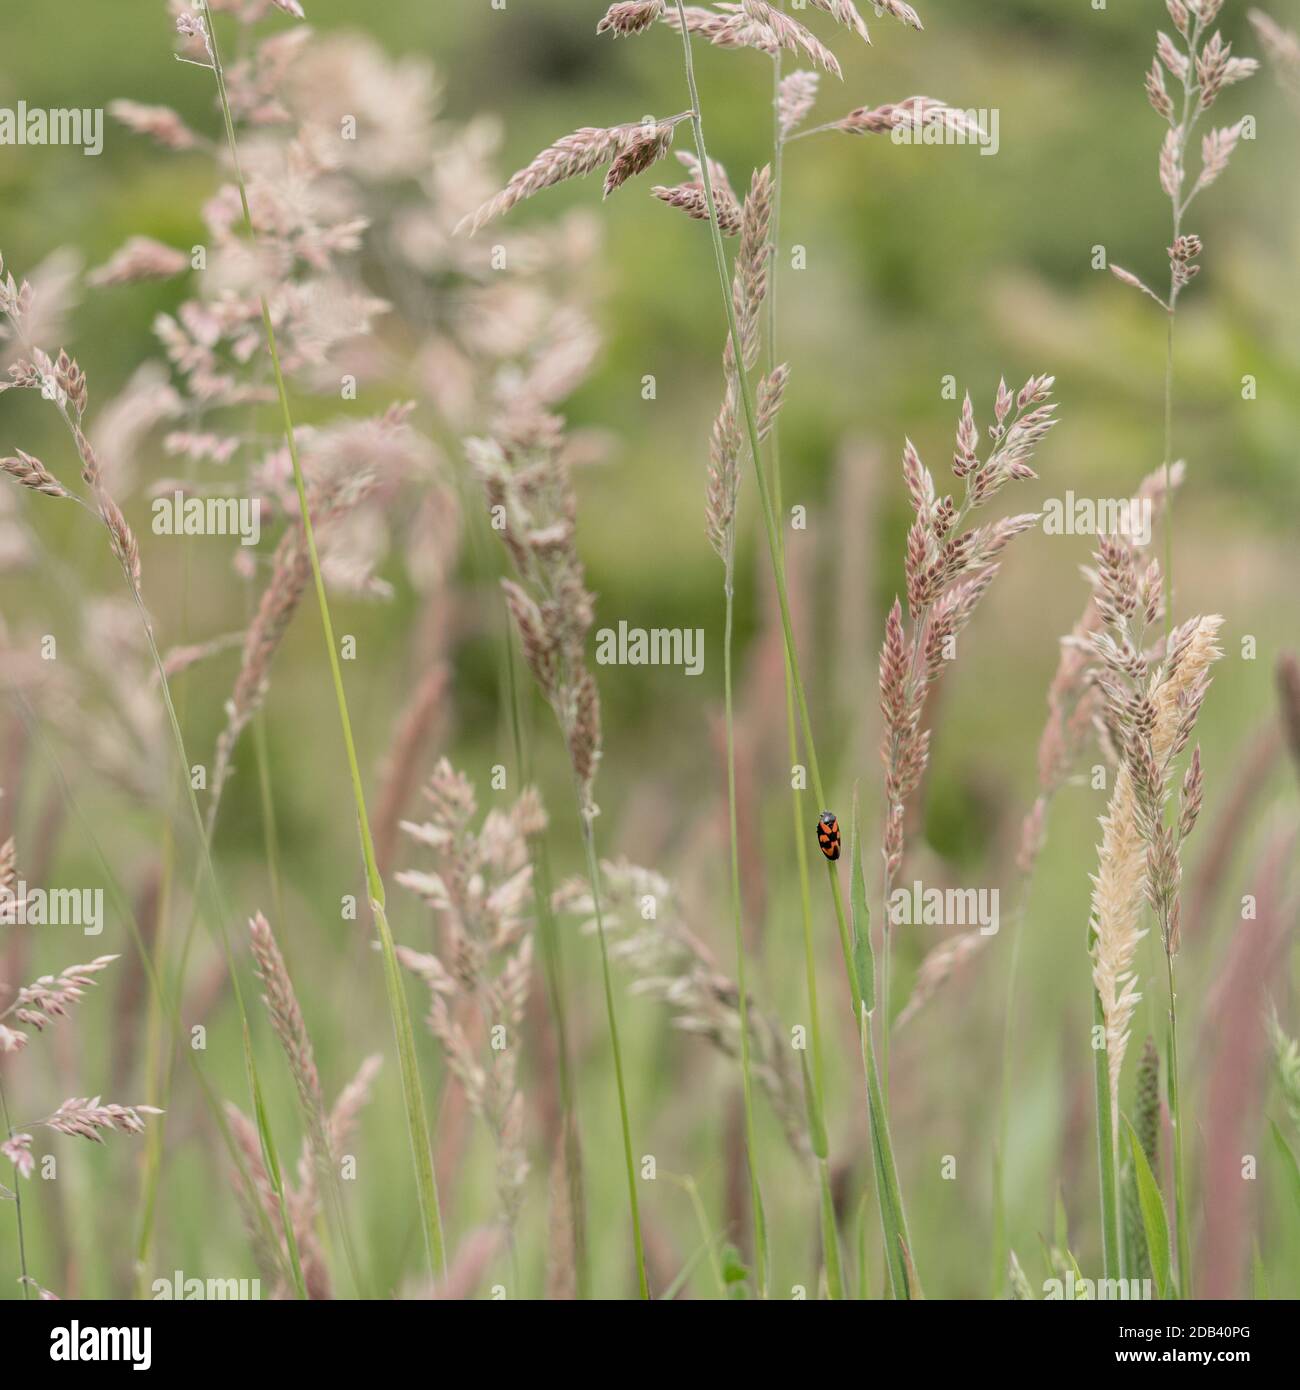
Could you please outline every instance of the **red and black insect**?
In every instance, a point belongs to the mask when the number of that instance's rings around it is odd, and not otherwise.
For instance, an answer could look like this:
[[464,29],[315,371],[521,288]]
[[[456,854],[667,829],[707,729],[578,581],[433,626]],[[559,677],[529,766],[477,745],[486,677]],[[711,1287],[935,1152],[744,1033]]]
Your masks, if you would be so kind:
[[820,816],[816,827],[819,846],[828,860],[835,861],[840,857],[841,841],[840,831],[837,817],[832,811],[823,811]]

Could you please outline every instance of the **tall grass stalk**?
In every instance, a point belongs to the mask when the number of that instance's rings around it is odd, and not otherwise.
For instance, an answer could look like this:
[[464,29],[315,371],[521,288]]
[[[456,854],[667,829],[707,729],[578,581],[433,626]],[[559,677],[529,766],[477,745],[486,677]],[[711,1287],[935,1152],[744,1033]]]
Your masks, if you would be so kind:
[[582,786],[575,783],[588,877],[591,888],[601,962],[603,987],[615,1074],[634,1243],[634,1250],[640,1295],[643,1300],[649,1300],[650,1296],[636,1182],[636,1174],[621,1048],[601,902],[598,860],[591,817],[586,813]]
[[1177,1259],[1177,1294],[1183,1300],[1191,1298],[1192,1273],[1189,1230],[1186,1210],[1183,1132],[1180,1089],[1174,956],[1172,951],[1166,951],[1169,1008],[1168,1065],[1168,1097],[1173,1143],[1173,1169]]
[[1009,1073],[1012,1056],[1012,1014],[1016,993],[1020,948],[1019,917],[1013,919],[1011,952],[1004,1013],[999,1096],[993,1151],[993,1224],[991,1274],[991,1297],[998,1298],[1006,1281],[1009,1258],[1009,1247],[1006,1230],[1005,1180],[1004,1169],[1009,1121],[1010,1083]]
[[[741,401],[767,537],[779,605],[790,683],[794,691],[814,793],[822,808],[827,805],[816,752],[806,694],[799,667],[783,561],[783,549],[768,481],[763,466],[752,387],[744,370],[738,372]],[[693,58],[692,46],[683,0],[675,0],[682,34],[684,63],[691,110],[691,122],[705,197],[717,273],[733,349],[738,364],[744,359],[718,219]],[[893,1175],[893,1189],[897,1190],[889,1132],[869,1036],[862,1043],[878,1177],[886,1161]],[[854,962],[852,942],[835,864],[827,860],[827,871],[855,1017],[860,1031],[870,1016],[864,1007]],[[890,1251],[891,1269],[896,1251]]]
[[[791,785],[792,829],[798,872],[812,1064],[809,1082],[818,1114],[825,1116],[825,1074],[816,973],[816,960],[807,847],[807,824],[800,787]],[[769,376],[778,365],[778,306],[781,214],[786,140],[780,114],[780,91],[783,74],[783,50],[779,48],[773,56],[772,266],[767,302],[767,356]],[[817,1159],[824,1257],[831,1299],[843,1298],[843,1280],[829,1169],[829,1146]],[[792,769],[799,757],[794,692],[789,651],[784,646],[782,651],[788,755]],[[779,517],[783,512],[780,415],[777,411],[769,436],[769,459],[774,510]],[[779,564],[783,577],[786,573],[785,538],[781,530]],[[786,0],[778,0],[777,9],[784,14]]]
[[[1172,630],[1174,583],[1173,552],[1174,517],[1173,512],[1173,490],[1171,486],[1174,384],[1175,380],[1174,348],[1177,301],[1182,284],[1177,273],[1177,263],[1172,261],[1167,309],[1166,353],[1164,380],[1163,417],[1163,458],[1165,478],[1165,508],[1163,547],[1164,578],[1167,598],[1165,606],[1165,635],[1167,641]],[[1179,126],[1180,144],[1185,150],[1199,111],[1199,88],[1195,62],[1190,62],[1182,80],[1183,96]],[[1180,189],[1171,194],[1172,247],[1182,234],[1183,215],[1196,190],[1184,201]],[[1189,54],[1196,54],[1203,27],[1201,17],[1194,6],[1189,6]]]
[[[163,1111],[147,1131],[145,1160],[141,1186],[141,1215],[135,1254],[136,1296],[142,1298],[147,1287],[147,1261],[151,1251],[165,1142],[166,1097],[171,1069],[173,1039],[164,1037],[162,1002],[158,991],[151,991],[146,1018],[146,1100]],[[162,867],[152,951],[153,975],[161,982],[165,973],[170,920],[173,904],[176,853],[171,816],[163,824]]]
[[[745,950],[742,916],[737,817],[733,691],[733,631],[734,607],[735,518],[733,514],[728,536],[725,561],[724,686],[731,896],[733,927],[737,964],[737,983],[747,1168],[750,1192],[757,1285],[760,1296],[766,1299],[769,1289],[767,1232],[758,1174],[750,1049]],[[737,353],[737,374],[745,372],[743,361]]]
[[852,799],[850,857],[850,895],[853,923],[853,940],[848,965],[855,998],[860,1045],[868,1096],[868,1109],[878,1201],[885,1244],[886,1262],[895,1299],[923,1297],[913,1262],[910,1239],[888,1120],[887,1100],[881,1086],[872,1036],[872,1012],[876,1005],[876,975],[859,822],[857,786]]
[[[1188,208],[1199,193],[1222,174],[1243,132],[1244,122],[1209,132],[1202,140],[1200,171],[1186,193],[1186,157],[1196,125],[1224,88],[1251,77],[1258,67],[1255,60],[1230,57],[1231,44],[1224,44],[1219,31],[1209,32],[1221,10],[1221,0],[1208,5],[1167,2],[1167,9],[1187,49],[1181,50],[1176,39],[1160,32],[1146,87],[1149,103],[1168,125],[1159,161],[1160,184],[1171,204],[1170,285],[1167,302],[1130,273],[1112,265],[1112,272],[1162,305],[1166,313],[1163,425],[1165,501],[1164,536],[1165,636],[1167,644],[1174,629],[1174,524],[1172,479],[1175,321],[1180,292],[1199,273],[1200,237],[1183,232]],[[1188,1277],[1185,1178],[1180,1149],[1185,1116],[1178,1114],[1176,998],[1168,910],[1159,912],[1168,958],[1169,1011],[1168,1062],[1170,1115],[1175,1137],[1174,1181],[1180,1292],[1186,1298]],[[1181,101],[1170,96],[1162,74],[1167,71],[1181,87]]]
[[865,1193],[859,1201],[854,1224],[854,1242],[856,1250],[857,1280],[857,1299],[868,1300],[871,1294],[869,1259],[869,1244],[867,1231],[868,1221],[869,1198]]
[[829,1178],[829,1148],[821,1099],[815,1088],[805,1054],[800,1053],[808,1116],[810,1146],[818,1166],[820,1190],[820,1215],[826,1285],[828,1297],[834,1301],[842,1300],[844,1296],[843,1270],[840,1252],[833,1194]]
[[1018,900],[1012,912],[1010,929],[1011,945],[1004,1009],[999,1096],[993,1158],[993,1219],[994,1225],[991,1279],[991,1293],[994,1298],[1000,1297],[1008,1277],[1010,1254],[1006,1223],[1005,1180],[1005,1159],[1008,1147],[1011,1077],[1014,1055],[1014,1020],[1017,1001],[1024,923],[1028,910],[1034,877],[1032,868],[1020,879]]
[[[521,585],[505,579],[501,580],[526,660],[557,721],[568,754],[601,960],[602,983],[615,1077],[638,1281],[641,1298],[650,1299],[623,1061],[603,912],[599,857],[596,850],[594,819],[600,813],[591,796],[600,755],[599,689],[584,662],[583,639],[556,621],[570,591],[578,589],[583,612],[590,612],[595,601],[585,590],[581,565],[572,546],[571,514],[566,523],[567,544],[549,551],[545,564],[537,558],[521,561],[521,551],[509,546]],[[507,485],[497,470],[504,468],[504,454],[497,442],[470,441],[467,446],[480,454],[477,460],[490,494]],[[548,453],[552,490],[563,494],[564,503],[548,502],[558,517],[575,505],[568,474],[557,453]],[[539,629],[552,644],[547,660],[542,661]],[[583,623],[584,638],[590,621]]]
[[[420,1219],[430,1274],[435,1279],[446,1273],[445,1249],[427,1119],[409,1010],[386,914],[384,885],[378,868],[330,611],[311,519],[309,502],[270,308],[264,292],[259,292],[261,311],[291,463],[336,698],[356,810],[371,907],[380,940],[388,998],[398,1050],[409,1139],[415,1168]],[[207,0],[202,0],[203,15],[229,151],[238,187],[246,234],[251,242],[256,239],[216,34]]]
[[[590,1300],[591,1290],[583,1161],[572,1068],[560,937],[551,901],[551,872],[544,835],[529,843],[533,894],[547,995],[556,1032],[557,1078],[561,1102],[566,1189],[570,1208],[576,1288],[580,1300]],[[505,677],[517,771],[522,786],[532,780],[531,747],[526,738],[520,706],[522,693],[518,677],[513,641],[508,630],[504,641]]]
[[[805,690],[800,671],[782,560],[782,547],[768,483],[761,461],[762,455],[752,388],[747,375],[741,371],[738,375],[744,417],[769,546],[782,623],[784,641],[800,718],[800,724],[815,795],[823,807],[826,803],[813,737]],[[728,276],[700,111],[690,37],[682,0],[676,0],[682,30],[685,67],[692,108],[690,117],[709,216],[708,220],[728,328],[738,361],[743,357]],[[835,867],[828,861],[827,870],[842,942],[848,950],[848,928]]]
[[[1173,1172],[1179,1291],[1183,1299],[1190,1295],[1190,1267],[1182,1141],[1183,1119],[1179,1111],[1176,1000],[1173,954],[1166,950],[1167,963],[1169,1028],[1168,1041],[1168,1099],[1174,1146]],[[1164,382],[1163,442],[1165,485],[1164,551],[1165,615],[1165,637],[1168,644],[1173,624],[1174,594],[1173,541],[1174,533],[1173,490],[1171,483],[1175,369],[1174,353],[1176,311],[1180,285],[1177,262],[1171,262]],[[1200,96],[1195,62],[1190,62],[1182,80],[1183,98],[1180,128],[1185,146],[1199,110]],[[1173,247],[1182,234],[1183,216],[1194,192],[1184,202],[1179,191],[1171,195]],[[1195,55],[1202,31],[1202,18],[1193,5],[1190,9],[1189,53]]]

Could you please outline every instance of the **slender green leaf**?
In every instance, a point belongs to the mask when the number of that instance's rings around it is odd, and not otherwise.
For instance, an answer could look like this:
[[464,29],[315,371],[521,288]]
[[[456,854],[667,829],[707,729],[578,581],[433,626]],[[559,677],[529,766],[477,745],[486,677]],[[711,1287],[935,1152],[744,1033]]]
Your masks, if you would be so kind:
[[844,1299],[844,1280],[839,1245],[839,1239],[828,1163],[824,1160],[819,1160],[820,1205],[823,1253],[828,1295],[831,1300],[838,1301]]
[[646,1264],[637,1190],[637,1180],[621,1047],[607,943],[601,906],[600,879],[593,827],[590,818],[580,810],[582,836],[595,916],[608,1029],[615,1079],[636,1266],[640,1296],[645,1302],[651,1298]]
[[868,1254],[867,1226],[869,1198],[865,1193],[859,1202],[856,1219],[856,1231],[858,1278],[858,1300],[868,1300],[871,1295],[871,1289]]
[[1124,1122],[1128,1137],[1153,1279],[1160,1299],[1166,1298],[1169,1287],[1171,1257],[1168,1224],[1163,1201],[1159,1188],[1133,1126],[1125,1117]]
[[739,1251],[734,1245],[728,1244],[723,1248],[722,1259],[723,1275],[728,1298],[732,1300],[745,1300],[748,1296],[748,1281],[750,1272]]
[[903,1253],[910,1250],[906,1221],[871,1036],[870,1021],[863,1004],[859,1019],[859,1029],[868,1089],[868,1106],[873,1157],[887,1260],[894,1297],[899,1300],[919,1295],[920,1284],[914,1269],[909,1273],[910,1256]]
[[869,1012],[875,1012],[875,973],[864,866],[860,849],[859,817],[857,792],[855,787],[852,808],[850,888],[850,912],[853,934],[853,968],[860,998],[866,1003]]
[[1192,1298],[1192,1271],[1190,1251],[1189,1223],[1186,1208],[1186,1187],[1183,1137],[1185,1122],[1179,1078],[1178,1040],[1174,967],[1175,955],[1166,952],[1169,1009],[1168,1022],[1167,1083],[1169,1114],[1173,1137],[1173,1185],[1174,1193],[1175,1241],[1177,1252],[1177,1283],[1171,1286],[1170,1297]]
[[828,1158],[828,1141],[819,1099],[810,1072],[806,1051],[800,1050],[799,1054],[803,1078],[805,1099],[809,1126],[809,1139],[815,1157],[823,1161]]
[[[588,1222],[582,1148],[572,1064],[560,933],[551,901],[551,875],[545,835],[539,833],[528,840],[534,906],[543,972],[556,1040],[557,1077],[563,1117],[563,1164],[571,1218],[570,1222],[578,1300],[587,1301],[592,1297],[587,1235]],[[502,644],[510,726],[520,784],[532,781],[531,726],[526,727],[520,708],[526,696],[517,677],[514,644],[508,629],[510,618],[505,612],[507,630]],[[462,477],[457,469],[455,476],[459,489]]]
[[734,603],[732,546],[728,546],[725,575],[724,688],[728,798],[731,903],[737,967],[737,981],[747,1170],[750,1185],[759,1291],[761,1297],[767,1298],[769,1271],[767,1226],[760,1189],[754,1117],[746,954],[743,932],[737,806],[734,709],[732,672]]

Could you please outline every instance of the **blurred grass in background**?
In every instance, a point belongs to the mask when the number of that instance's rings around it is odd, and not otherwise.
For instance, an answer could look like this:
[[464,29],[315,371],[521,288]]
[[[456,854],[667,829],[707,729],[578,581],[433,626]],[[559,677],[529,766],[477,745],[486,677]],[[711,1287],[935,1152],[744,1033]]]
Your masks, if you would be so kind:
[[[788,542],[805,592],[805,661],[841,816],[857,780],[870,813],[880,802],[873,667],[885,610],[900,582],[908,512],[897,459],[909,434],[936,475],[945,470],[959,403],[943,396],[945,377],[970,390],[985,425],[998,379],[1055,372],[1061,420],[1017,506],[1055,495],[1124,496],[1160,461],[1165,322],[1156,307],[1092,266],[1096,247],[1158,286],[1165,279],[1168,205],[1155,180],[1160,127],[1141,90],[1163,5],[1011,0],[994,7],[927,0],[923,35],[876,20],[872,48],[839,42],[845,83],[824,78],[815,120],[919,93],[1000,114],[997,157],[826,134],[792,145],[787,156],[779,275],[783,352],[795,369],[782,420],[786,503],[809,508],[810,526]],[[570,424],[608,429],[618,441],[612,461],[580,475],[579,540],[604,625],[706,628],[709,657],[698,681],[669,668],[601,667],[606,749],[599,790],[601,846],[681,879],[697,930],[727,962],[724,788],[717,736],[721,696],[721,581],[702,531],[707,432],[718,402],[723,327],[705,229],[652,203],[641,179],[604,205],[605,256],[591,267],[607,341],[600,368],[567,409]],[[1224,95],[1217,124],[1252,112],[1259,129],[1191,220],[1207,251],[1179,318],[1175,451],[1190,467],[1177,507],[1176,612],[1223,611],[1226,653],[1200,723],[1211,819],[1272,707],[1273,659],[1297,641],[1298,123],[1267,74]],[[496,111],[505,123],[503,174],[568,130],[686,109],[678,43],[666,30],[614,44],[593,34],[604,4],[562,0],[355,5],[311,0],[308,20],[320,30],[361,27],[389,50],[434,61],[452,119]],[[944,683],[925,805],[929,846],[970,880],[1009,891],[1015,834],[1034,793],[1035,750],[1058,643],[1083,608],[1089,539],[1030,536],[1018,545]],[[315,612],[305,606],[277,663],[267,720],[291,920],[278,925],[331,1093],[389,1036],[378,964],[336,903],[357,887],[354,825]],[[1063,1190],[1075,1251],[1093,1260],[1097,1243],[1085,927],[1100,794],[1078,787],[1059,798],[1026,929],[1008,1177],[1011,1241],[1027,1264]],[[991,1098],[997,1085],[1006,944],[1001,940],[898,1040],[893,1109],[917,1256],[931,1296],[982,1296],[989,1287]],[[199,208],[217,184],[206,154],[165,155],[107,120],[104,155],[0,147],[0,249],[16,274],[63,246],[94,266],[135,233],[187,248],[203,236]],[[162,4],[29,7],[2,22],[0,105],[105,107],[116,96],[174,106],[194,129],[217,133],[208,81],[175,61]],[[663,1169],[696,1175],[716,1222],[725,1220],[723,1137],[739,1070],[667,1027],[658,1007],[632,998],[625,1006],[634,1135]],[[77,1236],[76,1291],[103,1296],[128,1277],[137,1160],[125,1142],[89,1153],[63,1141],[60,1193],[29,1187],[29,1252],[39,1269],[62,1220]],[[591,941],[565,941],[576,1010],[597,1292],[623,1297],[630,1272],[617,1128]],[[252,1274],[251,1260],[182,1069],[160,1220],[157,1272]],[[349,1197],[370,1277],[384,1289],[419,1262],[394,1056],[358,1141],[359,1179]],[[752,715],[781,738],[762,750],[759,822],[768,899],[753,986],[788,1025],[803,1020],[797,892],[789,846],[782,716],[775,704]],[[450,754],[485,791],[490,765],[511,758],[499,686],[501,633],[489,585],[495,554],[465,565],[485,618],[457,647]],[[378,767],[403,690],[412,597],[400,589],[391,606],[341,604],[337,629],[359,634],[362,653],[346,672],[366,768]],[[770,154],[770,66],[760,55],[700,49],[697,59],[710,146],[739,186]],[[149,324],[182,293],[172,284],[88,294],[64,335],[102,403],[156,350]],[[146,589],[166,646],[232,629],[243,622],[222,542],[194,560],[183,627],[177,552],[152,542],[141,509]],[[770,1210],[777,1291],[814,1278],[815,1190],[760,1103],[760,1167]],[[1185,952],[1181,989],[1193,1123],[1203,1136],[1214,1120],[1199,1109],[1215,1043],[1201,1028],[1259,841],[1235,864],[1208,932]],[[829,909],[817,883],[832,1056],[831,1157],[852,1163],[849,1212],[869,1179],[865,1124]],[[252,754],[245,748],[216,848],[241,915],[269,906]],[[110,790],[78,773],[76,796],[126,885],[141,881],[156,850],[156,827],[124,817]],[[33,518],[50,548],[93,591],[117,592],[113,561],[83,516],[42,507]],[[50,1050],[83,1094],[102,1090],[109,982]],[[749,477],[743,496],[739,659],[754,662],[769,594]],[[475,1147],[445,1208],[451,1240],[494,1215],[489,1150]],[[661,1179],[644,1197],[648,1225],[678,1267],[699,1243],[686,1198]],[[579,853],[551,728],[539,719],[535,739],[561,868],[577,869]],[[39,401],[0,401],[0,445],[66,463]],[[228,682],[205,667],[183,682],[192,755],[211,749]],[[71,610],[38,572],[6,581],[4,617],[34,612],[65,633]],[[544,1154],[536,1152],[523,1243],[525,1289],[540,1289],[546,1240]],[[239,1041],[229,1008],[214,1023],[206,1060],[223,1094],[243,1099]],[[1279,1292],[1300,1293],[1295,1213],[1284,1211],[1262,1240]],[[863,511],[845,514],[838,459],[847,439],[876,465]],[[285,1151],[297,1148],[291,1083],[262,1037]],[[1157,945],[1146,943],[1140,1031],[1163,1029]],[[427,916],[408,893],[389,894],[398,936],[425,946]],[[70,832],[58,863],[67,881],[99,881],[90,848]],[[898,1003],[933,933],[900,932]],[[1239,53],[1257,53],[1240,4],[1230,0],[1221,23]],[[595,180],[547,192],[548,210],[600,201]],[[1281,767],[1264,827],[1283,824],[1296,799]],[[42,970],[81,958],[61,939],[36,946]],[[423,1033],[425,1077],[436,1095],[445,1069]],[[0,1288],[13,1261],[9,1219],[0,1224]],[[751,664],[750,702],[781,700]],[[92,953],[132,949],[112,922]],[[1274,17],[1295,28],[1295,0],[1274,0]],[[806,247],[806,270],[790,270],[791,245]],[[169,460],[149,458],[141,472],[169,476]],[[1285,1020],[1292,980],[1276,981]],[[19,842],[36,809],[20,806]]]

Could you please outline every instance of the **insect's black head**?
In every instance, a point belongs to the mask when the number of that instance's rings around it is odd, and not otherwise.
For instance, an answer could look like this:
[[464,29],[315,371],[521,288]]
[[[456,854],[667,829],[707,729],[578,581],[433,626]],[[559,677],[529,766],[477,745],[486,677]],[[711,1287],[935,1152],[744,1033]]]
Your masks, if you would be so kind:
[[834,812],[828,811],[823,811],[819,818],[822,823],[828,826],[833,826],[837,824],[837,818]]

